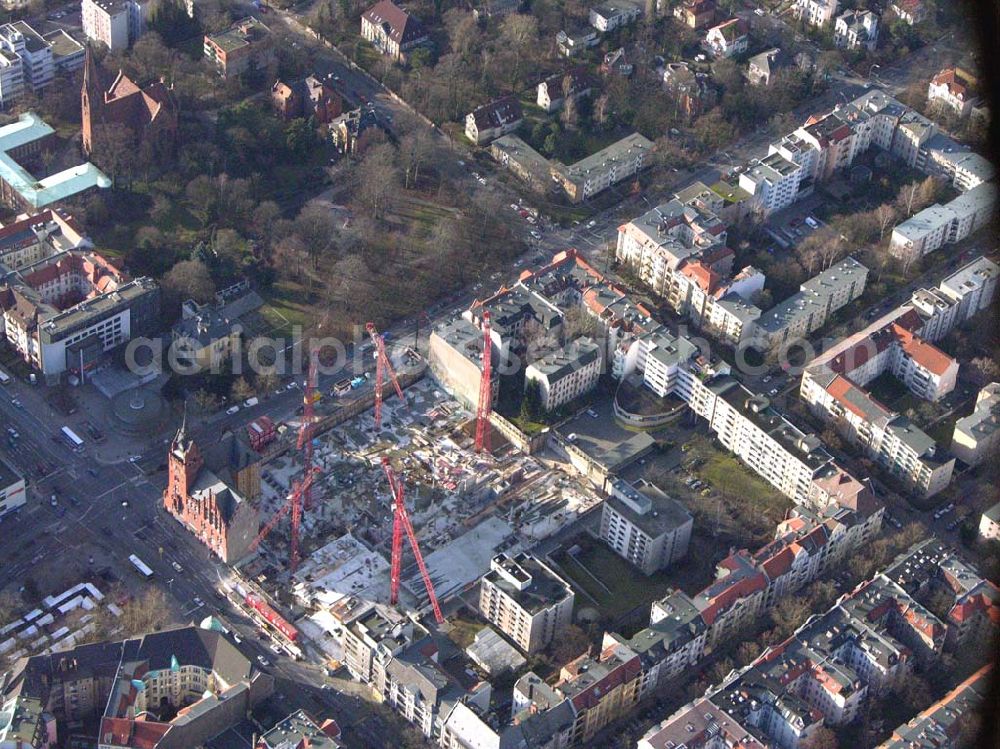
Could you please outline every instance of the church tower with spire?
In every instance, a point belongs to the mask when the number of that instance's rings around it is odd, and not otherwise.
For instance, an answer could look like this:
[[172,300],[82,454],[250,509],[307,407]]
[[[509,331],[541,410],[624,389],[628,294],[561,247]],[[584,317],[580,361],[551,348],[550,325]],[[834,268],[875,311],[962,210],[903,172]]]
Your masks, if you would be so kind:
[[104,87],[101,76],[89,44],[85,48],[85,61],[81,95],[82,139],[83,152],[90,157],[93,150],[93,134],[94,128],[102,119],[104,99]]

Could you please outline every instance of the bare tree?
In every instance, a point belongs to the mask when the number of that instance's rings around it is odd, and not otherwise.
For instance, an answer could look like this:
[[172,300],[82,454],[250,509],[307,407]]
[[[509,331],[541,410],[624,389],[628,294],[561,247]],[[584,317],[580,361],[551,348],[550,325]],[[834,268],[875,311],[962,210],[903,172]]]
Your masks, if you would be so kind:
[[373,218],[382,219],[390,197],[399,186],[399,170],[396,164],[397,155],[395,147],[386,143],[373,147],[365,156],[358,168],[359,190],[361,197],[368,205]]
[[529,15],[513,14],[505,17],[501,24],[501,39],[508,44],[510,49],[514,56],[514,65],[511,75],[511,82],[515,87],[520,78],[521,65],[524,54],[538,42],[538,22],[536,18]]
[[882,240],[888,227],[896,219],[896,212],[894,207],[888,203],[883,203],[875,210],[875,214],[879,227],[879,240]]
[[433,143],[427,130],[423,128],[414,130],[403,137],[400,142],[399,150],[404,171],[404,186],[408,189],[417,185],[421,167],[431,157],[433,150]]

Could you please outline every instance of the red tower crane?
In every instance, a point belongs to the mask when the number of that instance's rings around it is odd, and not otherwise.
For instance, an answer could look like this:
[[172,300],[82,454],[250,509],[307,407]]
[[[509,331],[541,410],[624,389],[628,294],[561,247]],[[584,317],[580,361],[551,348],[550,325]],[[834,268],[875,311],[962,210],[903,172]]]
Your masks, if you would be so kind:
[[366,327],[375,347],[376,359],[376,376],[374,410],[375,430],[380,430],[381,422],[381,411],[383,396],[382,391],[385,376],[387,372],[401,401],[405,403],[403,392],[391,363],[386,353],[383,337],[378,332],[373,322],[367,322]]
[[[303,477],[308,476],[312,471],[313,449],[312,438],[314,429],[315,411],[315,403],[317,391],[317,372],[318,350],[310,348],[308,372],[303,394],[303,414],[297,441],[297,449],[302,453],[303,463]],[[312,510],[312,502],[311,489],[307,488],[302,495],[304,509]]]
[[404,502],[404,486],[393,470],[388,457],[383,456],[382,463],[393,498],[393,531],[391,557],[391,578],[390,603],[394,605],[398,602],[402,553],[402,535],[404,530],[408,538],[431,603],[436,622],[441,625],[444,621],[433,585],[421,554]]
[[490,314],[487,310],[482,315],[483,344],[481,381],[477,415],[475,441],[475,452],[480,453],[484,448],[487,452],[491,452],[491,433],[489,419],[492,407],[491,364],[491,333]]
[[299,547],[299,535],[303,496],[310,491],[315,475],[315,471],[311,470],[302,477],[302,479],[295,482],[287,501],[273,516],[259,533],[250,546],[251,551],[256,549],[263,540],[274,528],[286,513],[291,512],[290,554],[289,563],[289,570],[294,573],[300,560]]

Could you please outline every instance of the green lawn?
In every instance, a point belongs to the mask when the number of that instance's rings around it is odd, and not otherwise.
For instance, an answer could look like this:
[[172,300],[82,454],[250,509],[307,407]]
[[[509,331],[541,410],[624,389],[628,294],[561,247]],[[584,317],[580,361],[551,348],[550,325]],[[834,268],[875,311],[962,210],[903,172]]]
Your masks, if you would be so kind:
[[483,622],[471,619],[465,619],[457,616],[449,618],[448,623],[450,628],[447,635],[457,646],[463,650],[473,642],[475,636],[485,625]]
[[[702,588],[711,579],[711,552],[707,550],[695,550],[700,544],[692,538],[693,546],[686,558],[665,571],[647,577],[600,541],[586,535],[575,538],[563,548],[569,548],[576,544],[583,550],[573,557],[562,550],[553,554],[553,559],[575,587],[583,591],[595,601],[604,616],[614,619],[627,615],[637,608],[646,606],[676,587],[692,593]],[[592,605],[585,595],[577,599],[577,607]]]

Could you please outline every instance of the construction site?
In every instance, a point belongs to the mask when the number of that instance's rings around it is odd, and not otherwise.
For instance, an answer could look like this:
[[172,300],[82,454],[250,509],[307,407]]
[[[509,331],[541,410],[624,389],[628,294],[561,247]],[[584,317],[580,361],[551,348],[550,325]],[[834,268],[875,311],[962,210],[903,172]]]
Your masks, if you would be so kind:
[[[298,430],[297,448],[265,463],[261,475],[259,553],[240,567],[240,574],[290,611],[298,627],[331,658],[337,658],[337,607],[349,598],[399,606],[401,613],[444,622],[441,610],[475,586],[496,553],[521,551],[568,525],[602,500],[578,475],[542,463],[540,459],[515,449],[489,424],[489,408],[474,415],[426,377],[417,377],[404,391],[386,357],[377,357],[374,406],[327,429],[313,414],[311,388],[306,388],[302,421],[287,425]],[[375,351],[385,350],[379,339]],[[483,398],[489,398],[488,379]]]

